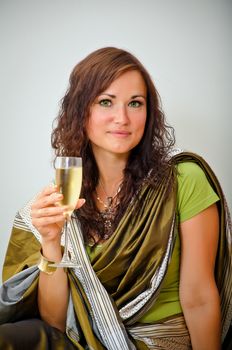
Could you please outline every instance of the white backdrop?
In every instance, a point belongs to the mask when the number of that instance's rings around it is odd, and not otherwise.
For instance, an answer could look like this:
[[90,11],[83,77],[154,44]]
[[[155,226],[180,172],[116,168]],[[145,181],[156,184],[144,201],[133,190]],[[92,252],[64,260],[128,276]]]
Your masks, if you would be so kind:
[[0,266],[2,265],[15,213],[29,199],[52,179],[53,175],[51,164],[52,155],[50,141],[53,120],[58,112],[59,102],[67,88],[69,75],[74,65],[86,55],[95,49],[105,46],[116,46],[129,50],[141,60],[150,72],[160,93],[168,122],[176,128],[177,145],[203,155],[214,169],[224,188],[230,207],[232,207],[232,189],[229,183],[232,177],[231,152],[231,87],[232,75],[231,71],[232,53],[231,44],[232,20],[232,2],[228,0],[143,0],[115,0],[0,0],[0,116],[1,120],[0,139],[1,146],[0,197],[1,205],[0,228],[1,239],[0,250]]

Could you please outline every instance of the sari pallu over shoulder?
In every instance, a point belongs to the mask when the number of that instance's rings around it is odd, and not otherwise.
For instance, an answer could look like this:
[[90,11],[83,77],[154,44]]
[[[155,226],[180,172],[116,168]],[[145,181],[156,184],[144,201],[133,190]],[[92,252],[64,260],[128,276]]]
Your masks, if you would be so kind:
[[[175,239],[175,229],[173,212],[176,204],[172,207],[172,211],[168,211],[168,204],[175,203],[176,190],[172,192],[167,200],[162,202],[159,196],[163,188],[159,188],[158,196],[154,191],[151,195],[149,187],[144,186],[141,192],[141,205],[139,217],[134,222],[132,211],[127,212],[120,223],[115,233],[92,262],[93,267],[98,277],[113,299],[126,328],[130,327],[130,335],[135,334],[133,331],[133,324],[136,328],[136,322],[154,303],[159,293],[167,268],[165,261],[170,261],[173,246]],[[220,199],[219,207],[220,225],[220,235],[215,270],[215,276],[221,299],[222,325],[222,342],[230,325],[232,317],[232,283],[231,228],[231,222],[227,204],[220,185],[214,173],[206,162],[199,156],[188,152],[184,152],[173,156],[173,162],[174,166],[181,162],[191,161],[196,163],[202,168],[215,191]],[[161,250],[157,249],[157,254],[154,259],[159,259],[155,269],[149,274],[150,263],[142,267],[142,272],[149,276],[149,280],[145,282],[145,277],[141,279],[144,283],[140,291],[140,270],[135,268],[136,264],[137,250],[138,249],[139,254],[145,246],[150,233],[146,230],[148,221],[150,228],[153,223],[152,219],[154,219],[157,230],[153,226],[152,230],[154,239],[155,232],[159,232],[160,244],[163,254],[160,254]],[[186,326],[183,321],[183,328],[179,331],[187,337]],[[162,208],[165,213],[166,225],[161,221],[162,215]],[[173,317],[173,321],[177,326],[179,322],[179,317]],[[129,294],[125,288],[124,293],[120,293],[120,288],[128,287]],[[160,227],[166,228],[166,235],[162,236],[163,232]],[[130,283],[131,271],[134,278],[134,283]],[[139,240],[145,231],[145,241]],[[129,253],[130,251],[132,260],[128,263]],[[169,327],[169,333],[166,333],[166,337],[173,332]],[[118,244],[116,237],[123,240]],[[154,243],[151,239],[150,243],[154,249]],[[160,205],[156,207],[158,197]],[[144,255],[147,253],[139,255],[141,260]],[[189,341],[186,337],[186,347]],[[134,254],[132,254],[132,249],[135,249]],[[157,260],[155,261],[152,267],[156,264]],[[163,327],[162,322],[160,327]],[[146,327],[143,326],[144,331]]]
[[[98,272],[92,267],[86,252],[79,224],[74,218],[71,223],[71,232],[72,250],[79,262],[80,267],[69,272],[72,305],[69,309],[68,320],[74,320],[75,324],[67,325],[67,333],[77,347],[84,341],[92,349],[136,349],[128,336],[125,325],[118,311],[118,305],[127,306],[125,301],[134,302],[135,297],[141,296],[139,306],[137,300],[134,306],[129,305],[130,313],[124,312],[128,319],[141,309],[145,310],[144,305],[144,300],[149,301],[154,293],[149,292],[145,300],[143,292],[145,285],[150,286],[150,281],[153,277],[155,290],[158,291],[165,273],[172,248],[174,220],[175,197],[171,195],[167,198],[165,180],[156,193],[152,193],[152,190],[145,186],[139,195],[141,205],[139,217],[133,218],[132,205],[128,210],[115,233],[107,243],[110,255],[100,255],[97,260]],[[4,268],[4,279],[8,280],[10,276],[18,273],[20,269],[15,269],[19,263],[23,270],[29,266],[33,266],[34,261],[29,258],[40,250],[40,235],[33,226],[30,219],[30,202],[19,214],[14,226],[6,257]],[[26,241],[28,248],[26,253],[15,254],[17,248],[21,248]],[[152,246],[156,247],[158,254],[154,257]],[[148,256],[147,263],[144,263],[144,256]],[[9,308],[3,301],[2,307]],[[19,298],[23,300],[23,290]],[[165,251],[168,245],[169,254]],[[3,322],[10,322],[11,318]],[[164,197],[167,201],[164,206]],[[26,258],[30,261],[25,264]],[[161,220],[163,225],[157,223]],[[104,282],[99,278],[103,276]],[[151,234],[156,231],[156,235]]]
[[[0,289],[0,324],[15,322],[28,319],[40,318],[37,302],[37,293],[39,273],[38,265],[41,246],[36,230],[31,231],[28,225],[30,219],[28,215],[31,201],[16,216],[7,251],[3,271],[3,284]],[[70,287],[70,296],[67,314],[66,329],[66,333],[69,338],[77,349],[84,350],[87,344],[89,349],[97,349],[101,350],[106,348],[100,342],[93,329],[96,328],[90,320],[86,305],[87,298],[84,300],[82,291],[74,281],[72,276],[73,272],[69,270],[68,275]],[[37,341],[43,343],[42,338]],[[79,316],[79,319],[76,318],[76,312]],[[48,342],[53,345],[52,339]],[[76,292],[72,293],[73,289]],[[41,336],[44,337],[44,332]]]
[[[147,340],[148,332],[144,329],[141,333],[136,322],[153,304],[158,296],[171,256],[176,234],[175,221],[176,195],[176,181],[171,192],[167,196],[168,183],[173,175],[170,171],[170,177],[162,182],[156,192],[144,184],[139,194],[140,211],[135,218],[133,214],[133,203],[131,204],[111,238],[106,242],[102,251],[96,255],[91,266],[85,247],[80,226],[77,220],[73,219],[71,223],[71,253],[75,255],[80,265],[77,269],[68,271],[71,295],[67,321],[67,334],[77,348],[82,349],[87,345],[91,349],[149,349],[155,348],[142,341],[143,335]],[[195,161],[202,167],[221,200],[220,209],[220,239],[215,274],[222,301],[223,337],[226,333],[231,319],[231,239],[231,226],[228,212],[221,188],[213,172],[202,158],[190,153],[182,153],[173,157],[173,164],[183,161]],[[28,208],[21,212],[13,230],[7,253],[3,271],[5,280],[30,266],[36,266],[35,257],[40,249],[39,235],[31,225],[29,212]],[[0,309],[9,310],[9,305],[4,304],[0,299]],[[178,317],[173,322],[179,327],[184,323]],[[19,252],[23,246],[28,241],[28,250]],[[167,333],[171,331],[171,327],[166,324]],[[36,292],[36,281],[31,289]],[[20,235],[25,238],[22,243],[20,240]],[[180,332],[184,333],[185,324]],[[150,340],[154,342],[154,338],[152,335]],[[153,254],[156,248],[157,254]]]

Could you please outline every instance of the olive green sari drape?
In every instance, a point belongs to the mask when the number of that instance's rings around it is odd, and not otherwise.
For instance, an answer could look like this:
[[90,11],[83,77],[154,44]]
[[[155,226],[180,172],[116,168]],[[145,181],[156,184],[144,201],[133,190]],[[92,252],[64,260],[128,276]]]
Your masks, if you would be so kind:
[[[68,271],[70,286],[70,299],[67,317],[67,324],[66,333],[78,349],[83,349],[87,346],[91,349],[156,349],[154,339],[157,334],[157,326],[155,333],[150,329],[150,342],[145,326],[138,327],[137,321],[156,301],[171,257],[177,231],[176,222],[176,181],[174,180],[171,190],[169,184],[175,174],[175,166],[170,169],[169,177],[164,179],[155,191],[145,184],[137,194],[139,203],[139,211],[134,214],[132,202],[114,233],[104,245],[104,249],[96,255],[91,265],[85,249],[81,229],[77,220],[73,219],[71,223],[71,242],[70,253],[74,254],[80,266]],[[40,236],[30,222],[30,203],[16,217],[6,256],[3,272],[4,283],[1,289],[0,300],[0,323],[8,322],[30,317],[39,317],[36,299],[37,294],[38,272],[37,263],[39,258],[40,242]],[[231,224],[225,200],[219,183],[207,163],[200,157],[190,153],[180,153],[173,157],[173,164],[184,161],[193,161],[198,163],[204,170],[210,182],[220,198],[220,237],[215,274],[221,297],[222,310],[223,332],[223,338],[231,321],[232,272],[231,253]],[[188,335],[184,319],[179,316],[170,323],[166,323],[165,334],[161,331],[161,337],[168,337],[168,329],[172,335],[173,321],[177,325],[176,329],[183,337]],[[16,283],[18,287],[11,296],[11,290]],[[20,271],[22,276],[19,284],[18,279]],[[143,335],[148,341],[143,341]]]

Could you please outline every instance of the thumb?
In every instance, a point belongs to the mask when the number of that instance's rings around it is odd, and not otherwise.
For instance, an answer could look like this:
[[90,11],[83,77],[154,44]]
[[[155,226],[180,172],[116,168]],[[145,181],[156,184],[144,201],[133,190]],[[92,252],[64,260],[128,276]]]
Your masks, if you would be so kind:
[[86,201],[86,200],[82,198],[80,199],[79,199],[76,205],[76,208],[74,209],[78,209],[83,206]]

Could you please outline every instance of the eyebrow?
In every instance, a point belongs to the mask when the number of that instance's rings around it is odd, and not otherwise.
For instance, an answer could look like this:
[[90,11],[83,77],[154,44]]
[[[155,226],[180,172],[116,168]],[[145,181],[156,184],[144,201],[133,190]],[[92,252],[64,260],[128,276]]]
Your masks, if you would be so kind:
[[140,95],[133,95],[131,98],[133,99],[139,97],[141,97],[145,99],[147,98],[143,95],[139,94]]
[[[137,95],[135,95],[131,96],[131,100],[132,99],[136,98],[141,97],[145,99],[147,98],[143,95],[139,94]],[[108,96],[112,98],[116,98],[116,96],[111,94],[106,93],[102,93],[100,96],[104,95]]]

